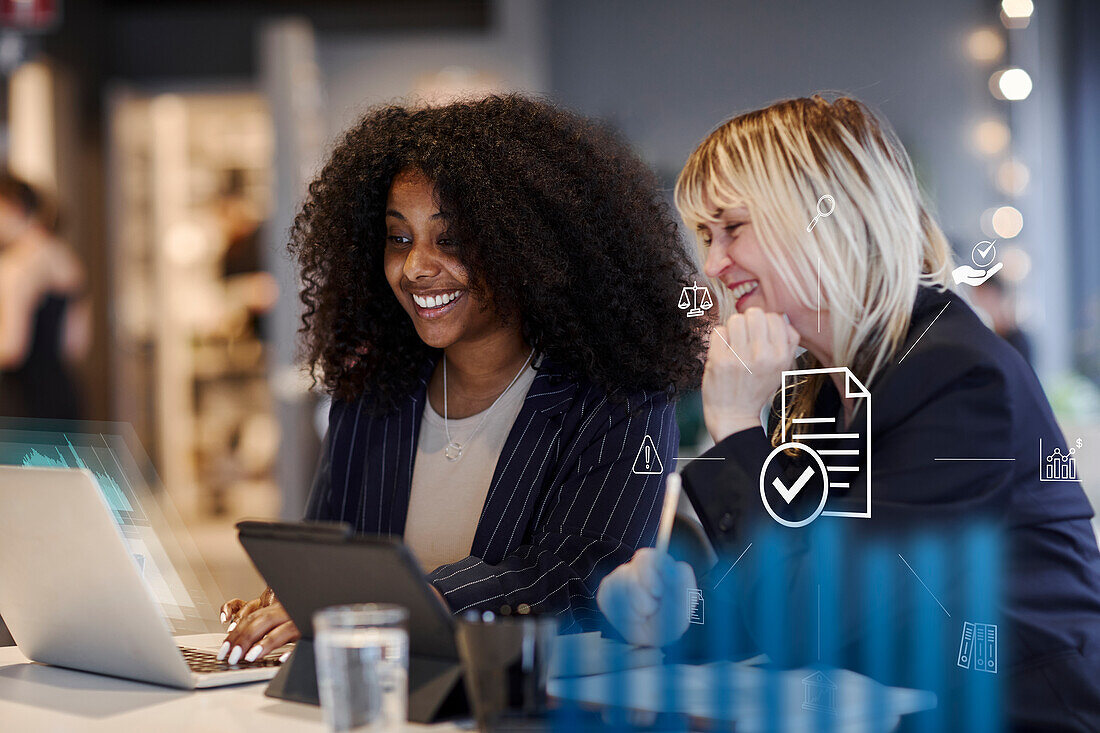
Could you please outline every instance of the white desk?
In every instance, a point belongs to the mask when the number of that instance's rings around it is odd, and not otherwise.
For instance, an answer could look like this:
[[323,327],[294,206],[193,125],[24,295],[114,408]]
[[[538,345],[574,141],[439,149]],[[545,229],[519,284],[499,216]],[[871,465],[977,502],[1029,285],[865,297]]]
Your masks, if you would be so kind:
[[[60,733],[154,731],[166,733],[265,733],[325,731],[319,707],[282,701],[263,696],[264,682],[190,692],[31,663],[14,647],[0,648],[0,731],[24,733],[56,732]],[[450,724],[431,726],[409,724],[405,730],[453,733],[464,729]]]
[[[0,733],[62,733],[152,731],[167,733],[280,733],[284,731],[325,731],[319,707],[265,698],[263,682],[190,692],[28,662],[17,647],[0,648]],[[711,686],[716,679],[713,666],[676,666],[664,671],[652,665],[651,653],[632,651],[631,664],[645,665],[613,674],[600,674],[587,678],[573,694],[568,693],[572,683],[552,679],[550,691],[598,707],[617,700],[638,711],[662,711],[662,687],[671,683],[676,688],[677,712],[737,721],[738,729],[753,732],[767,728],[762,706],[763,673],[751,663],[723,663],[722,683],[737,691],[738,708],[716,712],[711,709],[716,699]],[[840,670],[833,673],[837,686],[838,713],[835,731],[892,731],[901,716],[936,706],[934,694],[886,687],[888,719],[872,725],[862,718],[863,700],[878,683],[849,671]],[[783,697],[790,702],[792,730],[811,730],[800,704],[806,670],[793,670],[782,674]],[[407,724],[405,730],[450,733],[473,730],[473,726]],[[614,645],[612,641],[597,645],[579,635],[572,638],[573,643],[599,650]],[[626,701],[615,695],[616,675],[625,676],[619,686],[627,692]]]

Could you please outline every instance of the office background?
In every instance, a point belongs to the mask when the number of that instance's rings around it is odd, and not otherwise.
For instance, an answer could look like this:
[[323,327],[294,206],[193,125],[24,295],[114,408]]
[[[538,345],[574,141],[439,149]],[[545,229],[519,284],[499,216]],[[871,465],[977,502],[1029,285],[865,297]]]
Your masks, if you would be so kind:
[[237,518],[300,515],[319,444],[317,416],[325,407],[296,362],[297,297],[294,271],[284,252],[286,233],[307,183],[339,135],[367,106],[408,97],[440,101],[471,93],[517,90],[540,94],[618,127],[669,188],[694,144],[725,118],[776,99],[822,91],[848,92],[874,105],[894,122],[962,264],[976,242],[995,239],[1005,266],[1002,276],[1033,349],[1034,363],[1070,442],[1083,439],[1077,466],[1094,506],[1100,506],[1100,109],[1100,8],[1088,0],[1034,0],[962,0],[857,0],[811,5],[793,0],[349,0],[253,2],[94,0],[54,2],[2,4],[0,147],[10,169],[56,197],[62,215],[60,234],[76,250],[88,271],[94,314],[94,345],[79,374],[88,402],[85,418],[131,423],[226,597],[255,595],[260,582],[237,545],[232,527]]

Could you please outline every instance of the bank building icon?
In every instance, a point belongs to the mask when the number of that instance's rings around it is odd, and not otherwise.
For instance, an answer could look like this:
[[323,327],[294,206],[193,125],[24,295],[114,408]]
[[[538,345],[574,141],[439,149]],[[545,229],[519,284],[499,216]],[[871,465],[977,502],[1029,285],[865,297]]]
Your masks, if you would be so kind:
[[820,711],[832,714],[836,714],[836,703],[837,685],[830,680],[828,676],[818,670],[802,679],[804,694],[802,709],[810,711]]
[[693,285],[683,287],[679,301],[677,306],[682,310],[687,310],[686,317],[699,317],[703,315],[705,311],[711,308],[713,304],[709,290],[706,286],[698,286],[697,281],[693,281]]

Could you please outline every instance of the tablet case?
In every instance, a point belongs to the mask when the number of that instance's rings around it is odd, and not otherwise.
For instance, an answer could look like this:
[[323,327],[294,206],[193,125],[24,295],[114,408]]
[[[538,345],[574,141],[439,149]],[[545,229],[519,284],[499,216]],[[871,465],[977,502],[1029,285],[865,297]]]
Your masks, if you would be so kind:
[[340,523],[289,523],[245,521],[237,524],[240,540],[256,568],[274,592],[302,634],[293,653],[264,692],[270,697],[319,705],[313,645],[312,613],[324,607],[352,603],[372,602],[398,604],[409,610],[408,628],[410,640],[408,720],[422,724],[469,714],[455,640],[453,620],[432,592],[412,554],[401,542],[387,538],[354,535],[349,525]]

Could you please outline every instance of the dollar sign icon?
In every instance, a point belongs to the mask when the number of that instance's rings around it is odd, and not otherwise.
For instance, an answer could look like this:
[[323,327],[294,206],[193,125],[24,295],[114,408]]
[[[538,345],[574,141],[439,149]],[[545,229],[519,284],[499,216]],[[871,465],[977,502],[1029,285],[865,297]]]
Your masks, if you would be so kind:
[[1079,449],[1082,447],[1082,439],[1077,437],[1076,442],[1076,448]]

